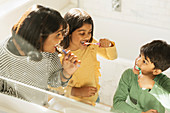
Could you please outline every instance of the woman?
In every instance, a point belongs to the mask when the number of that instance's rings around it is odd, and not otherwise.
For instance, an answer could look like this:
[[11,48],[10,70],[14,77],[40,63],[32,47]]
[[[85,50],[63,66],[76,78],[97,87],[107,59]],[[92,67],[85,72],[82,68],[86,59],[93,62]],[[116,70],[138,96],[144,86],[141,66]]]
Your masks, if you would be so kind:
[[[12,37],[8,39],[5,43],[1,44],[0,49],[0,75],[17,81],[43,89],[46,89],[49,84],[51,87],[66,86],[68,81],[71,77],[71,76],[78,68],[77,64],[81,64],[77,59],[77,57],[69,52],[65,56],[62,62],[63,65],[61,65],[58,55],[56,51],[55,46],[59,44],[63,39],[64,36],[67,35],[67,28],[68,26],[66,22],[62,17],[59,12],[55,11],[55,10],[38,5],[34,5],[27,11],[25,13],[18,22],[18,23],[13,26],[12,31]],[[29,88],[9,82],[1,81],[2,85],[1,90],[0,88],[1,92],[10,94],[38,104],[43,105],[47,103],[47,95]],[[7,83],[11,88],[5,87]]]

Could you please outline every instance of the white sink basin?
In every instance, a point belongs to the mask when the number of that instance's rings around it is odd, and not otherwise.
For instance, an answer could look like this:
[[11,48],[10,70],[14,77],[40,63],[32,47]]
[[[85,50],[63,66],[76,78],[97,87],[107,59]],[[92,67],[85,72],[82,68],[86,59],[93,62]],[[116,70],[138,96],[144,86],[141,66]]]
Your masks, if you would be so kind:
[[61,98],[56,97],[52,99],[51,99],[49,103],[50,108],[49,106],[49,108],[55,110],[60,111],[64,113],[112,113],[109,110],[96,108],[96,107],[89,105],[76,101],[72,99],[66,98],[65,97]]
[[58,113],[58,112],[51,110],[48,109],[42,106],[32,103],[26,101],[10,96],[0,93],[0,113]]
[[88,113],[90,112],[83,111],[80,109],[70,108],[66,108],[62,110],[64,111],[62,112],[67,113]]

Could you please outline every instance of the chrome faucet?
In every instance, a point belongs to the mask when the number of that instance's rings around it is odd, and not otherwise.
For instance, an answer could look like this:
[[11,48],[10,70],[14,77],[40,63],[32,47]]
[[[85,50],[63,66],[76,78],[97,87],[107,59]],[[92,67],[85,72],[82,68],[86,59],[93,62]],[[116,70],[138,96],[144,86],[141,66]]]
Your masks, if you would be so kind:
[[121,11],[121,0],[112,0],[112,10],[115,11]]

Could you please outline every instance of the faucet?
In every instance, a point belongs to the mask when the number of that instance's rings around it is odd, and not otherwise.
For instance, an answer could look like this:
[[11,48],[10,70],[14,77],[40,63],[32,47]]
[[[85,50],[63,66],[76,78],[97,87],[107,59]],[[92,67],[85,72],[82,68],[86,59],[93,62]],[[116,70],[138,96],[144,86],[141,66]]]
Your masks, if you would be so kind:
[[112,0],[112,9],[115,11],[121,11],[121,0]]

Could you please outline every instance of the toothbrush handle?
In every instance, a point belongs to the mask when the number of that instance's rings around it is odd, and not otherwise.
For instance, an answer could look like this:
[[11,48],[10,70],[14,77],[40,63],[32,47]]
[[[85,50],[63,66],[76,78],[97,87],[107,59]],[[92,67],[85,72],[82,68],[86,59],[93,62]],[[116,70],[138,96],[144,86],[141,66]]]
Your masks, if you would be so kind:
[[64,54],[68,54],[68,52],[66,52],[63,48],[62,51]]
[[95,43],[95,44],[100,46],[100,43]]
[[[63,48],[62,52],[65,54],[68,54],[69,51],[66,52]],[[81,67],[79,66],[81,65],[77,64],[78,67]],[[77,61],[73,62],[76,63],[76,62]]]

